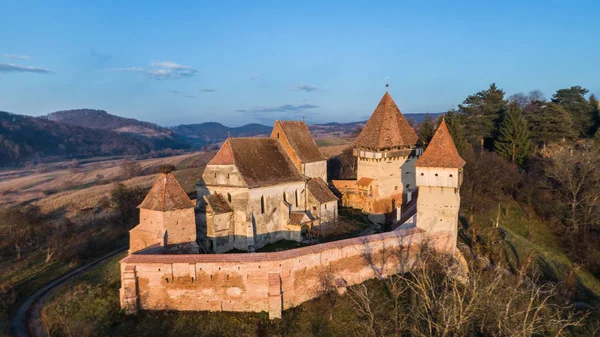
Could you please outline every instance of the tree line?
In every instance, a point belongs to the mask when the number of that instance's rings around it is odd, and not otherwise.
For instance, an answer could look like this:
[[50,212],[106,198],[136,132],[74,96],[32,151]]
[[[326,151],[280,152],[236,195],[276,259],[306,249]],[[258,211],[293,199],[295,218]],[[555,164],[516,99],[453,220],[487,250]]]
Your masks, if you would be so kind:
[[[544,152],[548,144],[561,142],[565,143],[579,139],[599,139],[600,135],[597,131],[600,126],[600,106],[597,98],[593,93],[586,98],[589,91],[581,86],[574,86],[556,91],[548,101],[539,90],[534,90],[527,94],[519,93],[506,97],[506,92],[492,83],[489,88],[470,95],[458,106],[458,110],[452,109],[445,113],[444,117],[458,149],[462,151],[467,143],[482,150],[492,151],[521,167],[525,164],[525,160],[536,151]],[[434,122],[431,117],[427,117],[420,127],[420,137],[426,147],[435,132]]]
[[[526,94],[520,93],[507,97],[503,90],[493,84],[488,88],[468,96],[458,107],[445,113],[444,117],[457,148],[467,163],[464,169],[464,182],[461,188],[461,212],[466,216],[468,225],[486,225],[478,222],[477,216],[499,214],[502,205],[515,204],[541,219],[547,227],[558,239],[572,260],[580,262],[597,276],[600,276],[600,249],[593,243],[600,238],[600,133],[600,110],[597,98],[586,89],[578,86],[557,90],[548,101],[538,89]],[[420,127],[420,136],[425,147],[434,135],[436,121],[428,117]]]

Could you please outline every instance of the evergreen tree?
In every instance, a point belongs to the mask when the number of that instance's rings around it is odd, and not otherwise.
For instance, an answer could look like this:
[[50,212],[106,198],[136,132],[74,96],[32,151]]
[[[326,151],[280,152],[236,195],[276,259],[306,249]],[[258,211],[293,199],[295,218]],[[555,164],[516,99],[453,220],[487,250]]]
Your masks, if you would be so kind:
[[571,116],[576,134],[579,137],[585,137],[593,135],[592,131],[593,123],[593,110],[588,101],[584,96],[588,93],[588,90],[579,86],[574,86],[568,89],[560,89],[552,96],[552,102],[561,105]]
[[573,129],[573,123],[570,115],[560,104],[538,101],[536,101],[527,106],[525,110],[525,116],[529,129],[532,141],[536,144],[544,147],[549,143],[558,142],[564,139],[570,139],[574,138]]
[[[461,120],[461,116],[455,109],[451,109],[446,113],[444,115],[444,119],[450,134],[451,134],[453,141],[459,153],[463,153],[467,145],[467,142],[464,136],[463,125]],[[438,127],[441,122],[441,119],[438,119]]]
[[591,134],[597,135],[597,131],[600,127],[600,103],[597,98],[595,94],[591,94],[589,98],[589,102],[591,107],[592,117],[592,121],[593,125],[590,131]]
[[434,124],[432,118],[427,114],[424,121],[421,124],[419,128],[419,136],[423,144],[423,148],[425,149],[433,137],[434,133],[435,133]]
[[504,106],[507,104],[504,98],[505,92],[498,88],[493,82],[487,90],[483,90],[473,95],[468,96],[459,107],[460,112],[465,116],[464,123],[468,141],[473,145],[485,146],[492,147],[494,138],[497,136],[498,124],[503,113]]
[[522,165],[525,159],[529,155],[531,148],[531,143],[529,137],[529,133],[526,121],[522,114],[520,104],[515,102],[509,104],[501,124],[499,131],[498,139],[494,142],[496,152],[501,156],[520,166]]

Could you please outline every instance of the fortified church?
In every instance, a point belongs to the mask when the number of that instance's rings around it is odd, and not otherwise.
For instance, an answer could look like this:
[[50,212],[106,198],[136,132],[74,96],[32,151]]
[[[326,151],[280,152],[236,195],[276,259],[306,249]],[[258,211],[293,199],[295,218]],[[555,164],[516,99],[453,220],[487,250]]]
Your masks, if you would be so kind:
[[[316,145],[306,124],[298,121],[277,121],[269,138],[228,138],[206,168],[197,187],[197,201],[191,201],[172,173],[161,173],[140,206],[140,223],[130,231],[130,255],[121,261],[121,305],[129,314],[141,309],[257,311],[268,311],[271,318],[281,317],[281,311],[315,297],[314,289],[320,281],[317,271],[335,267],[338,272],[337,286],[345,287],[376,276],[361,256],[361,246],[370,242],[369,254],[393,248],[400,251],[426,244],[450,254],[455,254],[460,197],[459,193],[465,162],[459,155],[443,119],[425,152],[421,147],[416,134],[387,91],[352,146],[357,162],[357,180],[328,180],[326,159]],[[275,253],[252,253],[257,249],[280,240],[304,241],[311,231],[335,224],[338,216],[338,205],[360,209],[376,223],[393,222],[392,232],[316,245]],[[393,273],[407,269],[397,260],[384,262],[382,269],[390,268]],[[237,254],[221,254],[232,250],[242,251]]]

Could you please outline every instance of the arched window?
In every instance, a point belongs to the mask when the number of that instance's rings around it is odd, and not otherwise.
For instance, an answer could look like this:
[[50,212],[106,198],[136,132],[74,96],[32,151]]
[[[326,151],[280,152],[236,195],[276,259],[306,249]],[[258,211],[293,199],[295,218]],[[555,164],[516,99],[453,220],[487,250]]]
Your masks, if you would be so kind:
[[278,132],[277,134],[277,138],[280,138],[280,134]]
[[227,193],[227,198],[230,203],[232,200],[231,194],[229,193]]
[[284,202],[287,202],[287,193],[285,192],[283,192],[283,198]]
[[264,196],[261,196],[261,214],[264,214],[265,212],[265,200]]

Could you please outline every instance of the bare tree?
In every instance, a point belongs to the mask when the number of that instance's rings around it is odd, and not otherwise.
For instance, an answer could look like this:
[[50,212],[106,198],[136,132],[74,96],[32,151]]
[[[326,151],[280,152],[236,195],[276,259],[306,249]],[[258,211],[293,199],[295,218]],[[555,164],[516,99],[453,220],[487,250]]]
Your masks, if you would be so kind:
[[600,161],[600,156],[597,152],[585,147],[577,149],[570,147],[565,147],[556,153],[546,166],[544,172],[548,180],[548,188],[553,191],[567,212],[566,223],[570,230],[576,233],[582,232],[586,245],[588,242],[588,235],[590,227],[600,224],[600,172],[598,168]]
[[4,226],[8,241],[8,243],[14,247],[17,258],[21,260],[23,248],[32,242],[34,238],[35,221],[37,217],[37,210],[31,206],[24,209],[14,207],[6,210],[0,216],[2,223]]
[[129,159],[123,161],[120,166],[121,175],[127,179],[130,179],[134,177],[139,176],[142,172],[142,168],[140,164],[133,160]]

